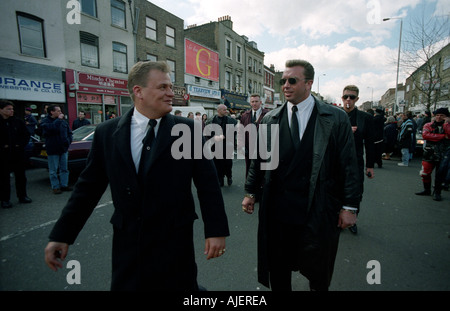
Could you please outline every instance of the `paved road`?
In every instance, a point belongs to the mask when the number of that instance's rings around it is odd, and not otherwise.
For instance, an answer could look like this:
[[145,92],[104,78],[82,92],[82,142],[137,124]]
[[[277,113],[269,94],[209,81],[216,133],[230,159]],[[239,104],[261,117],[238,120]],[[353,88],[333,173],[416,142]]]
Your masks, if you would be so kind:
[[[435,202],[429,197],[418,197],[413,194],[422,187],[419,175],[420,160],[413,160],[409,168],[398,167],[396,161],[385,161],[384,168],[375,170],[375,180],[366,180],[364,198],[358,223],[359,233],[355,236],[347,230],[342,232],[331,290],[336,291],[445,291],[450,289],[450,192],[443,192],[444,202]],[[29,194],[34,203],[27,205],[19,204],[13,199],[14,209],[0,209],[0,290],[53,291],[108,291],[110,284],[112,228],[109,222],[113,208],[109,189],[104,195],[76,242],[71,248],[66,262],[77,259],[81,266],[81,285],[69,285],[65,277],[72,269],[63,269],[55,273],[47,268],[43,259],[48,235],[70,193],[55,196],[51,193],[46,170],[35,169],[27,171]],[[204,239],[201,219],[195,226],[195,239],[199,272],[199,283],[209,290],[222,291],[267,291],[256,279],[256,240],[257,216],[244,214],[240,207],[243,191],[244,162],[240,160],[234,162],[234,184],[230,187],[222,187],[232,236],[227,239],[227,251],[225,256],[207,262],[203,254]],[[368,270],[367,263],[375,259],[380,264],[378,276],[381,284],[368,284],[366,275],[376,271],[372,265]],[[295,274],[293,278],[294,290],[309,290],[305,277]]]

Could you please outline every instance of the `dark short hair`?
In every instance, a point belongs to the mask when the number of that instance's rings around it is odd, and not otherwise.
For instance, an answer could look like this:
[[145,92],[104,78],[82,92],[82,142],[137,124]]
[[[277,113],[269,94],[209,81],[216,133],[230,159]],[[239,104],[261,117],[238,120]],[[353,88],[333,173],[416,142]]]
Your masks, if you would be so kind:
[[60,107],[60,106],[55,104],[51,104],[53,105],[49,105],[47,109],[47,113],[50,114],[53,110],[54,112],[57,107],[61,108]]
[[1,99],[0,102],[0,109],[3,109],[8,106],[13,106],[14,108],[14,106],[13,102],[9,101],[10,100],[5,100]]
[[297,59],[295,60],[288,60],[285,65],[288,69],[289,68],[300,66],[304,68],[304,71],[305,79],[310,80],[314,80],[315,73],[314,68],[309,62],[304,60]]

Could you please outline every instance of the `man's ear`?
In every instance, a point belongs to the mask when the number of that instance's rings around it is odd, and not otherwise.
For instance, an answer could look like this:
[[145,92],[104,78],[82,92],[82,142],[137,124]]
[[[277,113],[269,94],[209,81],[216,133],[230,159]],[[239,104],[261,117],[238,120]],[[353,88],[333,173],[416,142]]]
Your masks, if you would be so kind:
[[141,99],[141,100],[143,99],[142,92],[142,87],[138,85],[135,85],[133,88],[133,92],[135,97]]

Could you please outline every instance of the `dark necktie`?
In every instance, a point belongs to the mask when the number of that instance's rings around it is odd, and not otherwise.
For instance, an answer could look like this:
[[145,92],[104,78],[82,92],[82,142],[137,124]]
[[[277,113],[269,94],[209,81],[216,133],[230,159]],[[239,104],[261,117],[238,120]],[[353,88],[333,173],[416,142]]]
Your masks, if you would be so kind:
[[300,146],[299,124],[299,122],[296,113],[298,109],[297,106],[294,105],[292,108],[291,125],[290,130],[291,128],[291,134],[292,140],[294,144],[295,149],[298,150]]
[[149,127],[150,126],[145,137],[142,142],[143,142],[141,157],[139,165],[139,174],[142,173],[143,168],[145,163],[150,160],[150,152],[153,141],[155,137],[155,133],[154,129],[157,123],[157,121],[153,119],[150,119],[148,123]]
[[256,123],[256,112],[254,112],[252,118],[252,123]]

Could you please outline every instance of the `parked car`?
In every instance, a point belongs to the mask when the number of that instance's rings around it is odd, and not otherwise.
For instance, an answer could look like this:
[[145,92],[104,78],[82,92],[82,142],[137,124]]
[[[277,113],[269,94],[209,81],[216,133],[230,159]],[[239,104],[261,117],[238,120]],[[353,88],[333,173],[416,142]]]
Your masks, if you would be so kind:
[[422,136],[422,132],[421,131],[417,131],[416,136],[416,146],[415,151],[417,155],[422,155],[423,151],[423,147],[425,143],[425,141]]
[[[81,172],[85,168],[88,155],[91,148],[92,142],[94,135],[96,125],[87,125],[73,131],[73,140],[68,150],[68,168],[71,173]],[[33,156],[30,159],[32,166],[40,168],[48,168],[48,164],[47,153],[44,141],[34,142]]]

